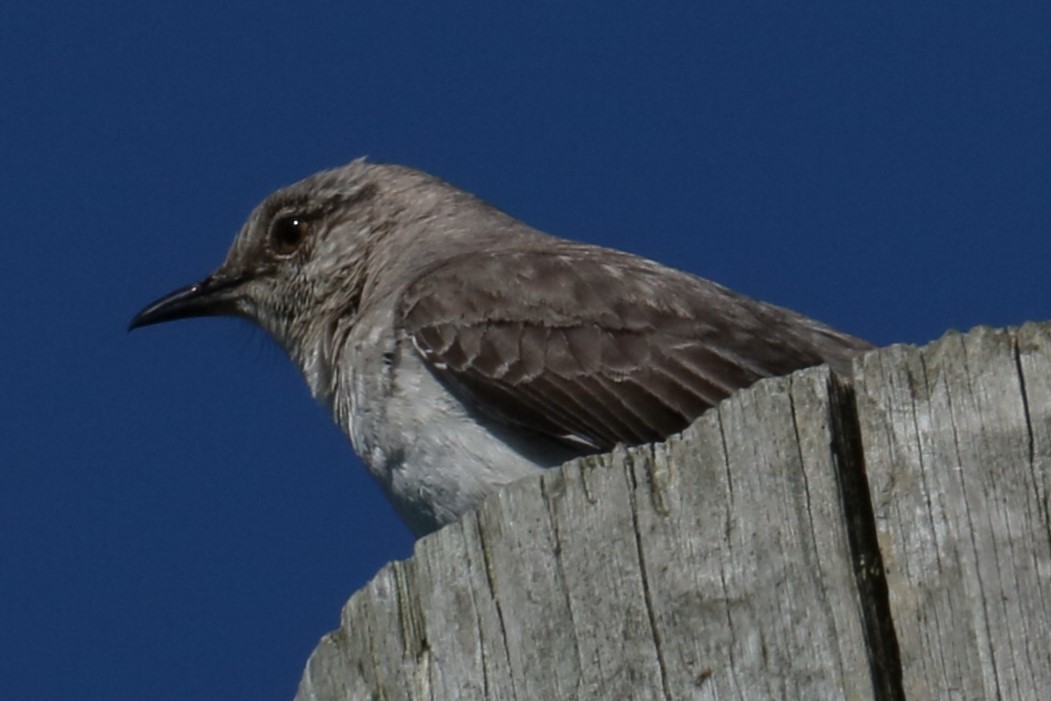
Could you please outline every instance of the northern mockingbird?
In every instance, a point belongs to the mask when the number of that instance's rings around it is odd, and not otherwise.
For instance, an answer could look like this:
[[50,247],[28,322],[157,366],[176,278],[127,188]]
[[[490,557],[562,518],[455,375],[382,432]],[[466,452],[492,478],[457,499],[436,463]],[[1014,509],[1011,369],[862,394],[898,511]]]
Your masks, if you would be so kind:
[[131,328],[193,316],[234,315],[255,321],[277,340],[301,370],[313,395],[326,405],[403,519],[416,534],[425,534],[459,517],[499,486],[580,455],[659,440],[681,430],[713,404],[757,380],[825,362],[840,370],[870,344],[791,311],[745,297],[714,283],[630,254],[558,238],[537,231],[469,194],[421,171],[359,159],[341,168],[315,174],[266,198],[250,215],[221,266],[202,281],[156,300],[133,318]]

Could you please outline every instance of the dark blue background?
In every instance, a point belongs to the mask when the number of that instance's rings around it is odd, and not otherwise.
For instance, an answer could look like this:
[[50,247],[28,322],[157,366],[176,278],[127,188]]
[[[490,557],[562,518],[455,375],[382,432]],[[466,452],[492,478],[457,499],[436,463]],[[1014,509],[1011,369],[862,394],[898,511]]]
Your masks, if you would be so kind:
[[214,268],[251,207],[274,188],[361,155],[413,165],[439,174],[549,232],[639,252],[806,313],[881,344],[927,342],[950,328],[1014,324],[1051,317],[1047,277],[1051,215],[1051,7],[1045,2],[688,2],[536,3],[497,10],[494,3],[312,2],[281,6],[259,2],[183,3],[181,10],[137,3],[54,3],[8,5],[0,14],[0,205],[3,323],[0,405],[0,697],[7,699],[289,699],[317,638],[337,625],[340,605],[386,561],[410,555],[412,542],[292,366],[262,333],[231,319],[194,321],[125,334],[127,320],[145,302]]

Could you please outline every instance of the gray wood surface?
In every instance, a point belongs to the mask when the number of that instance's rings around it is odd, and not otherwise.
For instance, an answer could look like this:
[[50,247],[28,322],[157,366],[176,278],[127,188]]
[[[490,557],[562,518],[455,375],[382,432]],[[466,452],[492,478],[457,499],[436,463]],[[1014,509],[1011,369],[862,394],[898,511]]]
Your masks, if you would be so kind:
[[666,442],[583,460],[510,486],[461,521],[419,541],[412,559],[388,565],[346,604],[339,628],[322,640],[307,665],[296,700],[379,699],[811,699],[1044,698],[1051,687],[1051,473],[1051,325],[1031,325],[1019,330],[955,333],[923,349],[896,346],[869,354],[855,364],[853,382],[819,368],[759,384],[736,395]]
[[923,349],[896,346],[865,357],[855,369],[859,417],[880,546],[884,562],[894,625],[901,653],[904,689],[909,698],[1010,699],[1047,699],[1051,693],[1051,524],[1048,513],[1048,484],[1051,459],[1051,325],[1028,325],[1017,331],[978,329],[966,335],[952,334]]

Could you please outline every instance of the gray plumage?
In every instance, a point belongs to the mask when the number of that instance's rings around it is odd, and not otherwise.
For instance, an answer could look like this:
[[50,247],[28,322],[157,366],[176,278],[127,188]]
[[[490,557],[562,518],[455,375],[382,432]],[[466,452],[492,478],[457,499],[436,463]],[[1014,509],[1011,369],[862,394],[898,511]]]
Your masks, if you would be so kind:
[[247,317],[268,330],[300,368],[314,396],[325,404],[413,532],[421,535],[455,519],[498,486],[579,455],[662,439],[682,429],[711,405],[759,379],[823,363],[842,370],[868,344],[794,312],[745,297],[712,282],[630,254],[553,237],[533,229],[443,181],[409,168],[357,160],[342,168],[320,173],[271,195],[250,215],[221,267],[204,281],[157,300],[133,319],[132,328],[189,316],[227,314]]

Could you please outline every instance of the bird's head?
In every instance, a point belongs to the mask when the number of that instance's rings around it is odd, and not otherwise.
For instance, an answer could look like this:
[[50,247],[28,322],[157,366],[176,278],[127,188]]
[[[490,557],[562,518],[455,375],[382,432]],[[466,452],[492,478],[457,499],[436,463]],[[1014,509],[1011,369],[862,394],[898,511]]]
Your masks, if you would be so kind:
[[253,211],[235,239],[224,261],[213,273],[196,283],[176,290],[146,306],[131,320],[129,329],[192,317],[224,315],[246,318],[264,328],[281,345],[300,368],[317,397],[331,393],[332,366],[346,332],[374,305],[392,304],[403,286],[444,258],[485,249],[500,241],[512,242],[542,236],[463,191],[425,173],[401,166],[370,163],[360,158],[343,167],[318,173],[270,195]]
[[367,278],[366,272],[375,240],[383,235],[396,211],[389,196],[381,207],[382,189],[389,185],[383,166],[357,160],[342,168],[322,172],[272,194],[256,207],[234,241],[224,262],[210,275],[196,283],[177,290],[149,304],[131,320],[130,329],[189,317],[223,315],[243,317],[261,325],[294,356],[304,351],[305,338],[336,319],[351,317],[356,313]]

